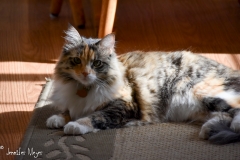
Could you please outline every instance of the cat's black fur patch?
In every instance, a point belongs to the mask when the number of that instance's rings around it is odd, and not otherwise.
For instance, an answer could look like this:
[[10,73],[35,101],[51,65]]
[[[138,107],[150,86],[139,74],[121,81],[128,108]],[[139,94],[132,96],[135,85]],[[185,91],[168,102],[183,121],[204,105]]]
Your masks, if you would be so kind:
[[204,98],[202,101],[203,105],[210,111],[220,111],[227,112],[228,110],[232,108],[225,100],[219,98],[207,97],[208,98]]
[[192,77],[193,71],[193,67],[190,66],[187,72],[187,75],[190,77]]
[[201,77],[201,73],[199,72],[196,73],[197,78],[200,78]]
[[127,103],[124,101],[120,99],[118,99],[108,103],[101,111],[96,112],[91,116],[92,118],[92,124],[94,128],[100,129],[105,130],[103,129],[114,128],[118,128],[122,127],[128,122],[132,119],[140,119],[140,110],[136,109],[130,109],[128,111]]
[[173,57],[172,60],[172,64],[173,64],[179,68],[181,66],[182,60],[182,55],[177,56],[179,57]]
[[228,77],[226,80],[225,85],[224,83],[225,88],[223,89],[228,90],[235,90],[236,92],[240,92],[240,77]]
[[159,113],[161,114],[165,114],[166,110],[167,111],[169,104],[169,99],[171,98],[172,94],[172,90],[169,90],[170,84],[168,79],[166,79],[163,86],[164,87],[158,86],[162,88],[158,91],[159,107],[157,108]]
[[65,48],[64,47],[62,52],[64,56],[65,55],[66,56],[71,54],[71,52]]
[[69,62],[71,67],[77,66],[76,65],[74,62],[72,57],[69,57]]
[[63,72],[59,71],[58,74],[58,76],[61,76],[65,82],[72,81],[73,79],[71,75],[65,72]]

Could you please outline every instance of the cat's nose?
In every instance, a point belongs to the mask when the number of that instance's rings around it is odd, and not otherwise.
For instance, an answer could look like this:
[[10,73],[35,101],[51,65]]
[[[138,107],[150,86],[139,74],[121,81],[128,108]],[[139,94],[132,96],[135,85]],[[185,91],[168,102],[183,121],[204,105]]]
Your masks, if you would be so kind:
[[81,73],[85,76],[83,77],[87,77],[89,73],[87,72],[83,72]]

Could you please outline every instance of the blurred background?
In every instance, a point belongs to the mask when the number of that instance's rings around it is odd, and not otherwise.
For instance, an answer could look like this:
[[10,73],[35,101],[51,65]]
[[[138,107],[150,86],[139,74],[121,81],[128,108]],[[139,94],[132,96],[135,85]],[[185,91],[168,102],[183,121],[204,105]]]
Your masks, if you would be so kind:
[[[64,43],[64,30],[67,30],[69,23],[77,27],[74,21],[69,0],[63,0],[61,11],[57,18],[49,18],[51,0],[0,0],[0,146],[5,146],[0,151],[0,159],[13,159],[13,156],[6,156],[7,149],[17,150],[31,117],[34,106],[45,82],[45,77],[51,77],[56,62]],[[113,30],[116,35],[116,52],[120,54],[134,50],[153,51],[159,50],[164,51],[189,50],[195,53],[204,55],[234,69],[240,69],[240,6],[237,0],[145,0],[118,0]],[[101,0],[82,0],[83,11],[85,18],[85,29],[78,29],[81,35],[87,37],[97,37],[101,11]]]

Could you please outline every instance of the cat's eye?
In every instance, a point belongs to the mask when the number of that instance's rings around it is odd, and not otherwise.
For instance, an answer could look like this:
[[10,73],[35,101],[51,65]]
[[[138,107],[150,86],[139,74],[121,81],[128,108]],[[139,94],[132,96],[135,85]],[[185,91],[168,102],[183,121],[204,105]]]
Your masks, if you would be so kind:
[[76,57],[75,58],[74,56],[73,61],[75,64],[80,64],[81,62],[80,58]]
[[102,66],[102,61],[98,60],[96,60],[93,62],[93,66],[96,68],[98,68]]

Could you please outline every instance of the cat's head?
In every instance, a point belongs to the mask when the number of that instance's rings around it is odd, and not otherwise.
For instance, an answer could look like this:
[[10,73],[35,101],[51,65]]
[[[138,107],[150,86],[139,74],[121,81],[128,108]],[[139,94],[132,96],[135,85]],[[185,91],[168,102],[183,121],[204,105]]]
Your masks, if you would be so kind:
[[90,86],[95,84],[104,85],[113,83],[116,78],[113,73],[116,66],[116,55],[114,50],[115,38],[115,34],[110,34],[106,36],[102,39],[88,39],[80,36],[78,32],[74,27],[70,26],[67,32],[65,38],[66,42],[63,48],[63,50],[59,60],[55,68],[55,79],[61,80],[67,83],[67,82],[76,81],[81,84],[85,86]]

